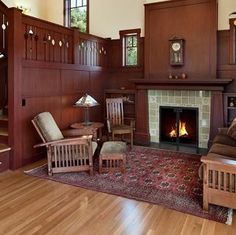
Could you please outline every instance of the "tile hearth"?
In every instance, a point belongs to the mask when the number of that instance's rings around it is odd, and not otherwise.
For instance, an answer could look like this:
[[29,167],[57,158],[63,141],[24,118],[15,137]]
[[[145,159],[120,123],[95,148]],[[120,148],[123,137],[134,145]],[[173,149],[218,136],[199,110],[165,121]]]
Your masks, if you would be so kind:
[[149,130],[151,138],[151,142],[155,143],[159,143],[159,114],[160,106],[186,107],[191,107],[198,108],[199,116],[199,125],[198,132],[199,140],[198,147],[203,148],[207,148],[208,144],[210,129],[210,121],[211,99],[211,91],[206,91],[172,90],[148,90],[148,94],[149,126]]

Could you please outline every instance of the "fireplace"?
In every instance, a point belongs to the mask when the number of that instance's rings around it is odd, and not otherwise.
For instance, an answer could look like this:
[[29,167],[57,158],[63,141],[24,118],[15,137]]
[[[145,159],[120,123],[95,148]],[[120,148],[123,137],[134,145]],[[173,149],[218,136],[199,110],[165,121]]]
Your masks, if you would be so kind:
[[184,145],[198,147],[198,108],[186,107],[176,107],[164,106],[160,106],[160,110],[159,112],[160,116],[159,129],[159,135],[160,143],[171,143],[177,145]]

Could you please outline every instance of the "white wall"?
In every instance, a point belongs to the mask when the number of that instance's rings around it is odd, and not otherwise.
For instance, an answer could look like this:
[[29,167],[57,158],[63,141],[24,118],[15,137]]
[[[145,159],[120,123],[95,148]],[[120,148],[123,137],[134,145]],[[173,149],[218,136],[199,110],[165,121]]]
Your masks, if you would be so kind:
[[[220,30],[229,29],[229,14],[233,12],[236,12],[236,0],[218,0],[218,20],[218,29]],[[235,18],[236,16],[236,15],[235,15],[230,18],[234,17]]]
[[[44,19],[48,21],[62,25],[64,24],[64,1],[62,0],[44,0],[45,2],[45,6],[46,10],[45,13],[45,17]],[[90,0],[92,1],[94,0]]]
[[[119,38],[119,30],[129,29],[136,28],[141,28],[141,35],[144,36],[144,4],[149,3],[163,1],[165,0],[90,0],[90,33],[93,34],[104,37],[110,37],[114,39]],[[59,24],[63,25],[63,0],[2,0],[8,7],[20,5],[27,6],[31,8],[31,10],[28,14]],[[218,0],[219,5],[218,20],[218,29],[221,30],[225,29],[229,29],[229,14],[234,11],[236,11],[236,0]]]
[[[31,10],[26,14],[39,18],[44,19],[46,16],[45,5],[44,3],[48,1],[46,0],[2,0],[3,3],[9,7],[13,7],[22,6],[26,8],[28,8]],[[55,11],[53,14],[57,14]],[[51,1],[53,0],[49,0]]]
[[141,28],[141,33],[143,36],[144,30],[144,11],[143,0],[90,0],[90,33],[104,37],[119,38],[119,30],[131,29],[136,28]]

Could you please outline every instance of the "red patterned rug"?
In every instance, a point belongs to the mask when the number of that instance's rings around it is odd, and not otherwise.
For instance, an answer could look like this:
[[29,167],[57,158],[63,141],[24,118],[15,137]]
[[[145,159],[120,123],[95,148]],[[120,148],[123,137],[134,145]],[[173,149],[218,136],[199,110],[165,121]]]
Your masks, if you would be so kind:
[[195,154],[190,154],[135,146],[127,155],[127,159],[126,174],[114,173],[98,174],[98,159],[95,159],[95,174],[92,176],[85,172],[75,173],[63,173],[55,174],[51,177],[47,175],[47,166],[45,165],[26,172],[26,174],[76,186],[112,194],[156,204],[182,212],[205,218],[223,223],[230,223],[230,218],[232,221],[232,214],[229,209],[222,207],[211,205],[208,213],[202,210],[202,190],[203,186],[198,177],[198,169],[200,165],[200,156]]

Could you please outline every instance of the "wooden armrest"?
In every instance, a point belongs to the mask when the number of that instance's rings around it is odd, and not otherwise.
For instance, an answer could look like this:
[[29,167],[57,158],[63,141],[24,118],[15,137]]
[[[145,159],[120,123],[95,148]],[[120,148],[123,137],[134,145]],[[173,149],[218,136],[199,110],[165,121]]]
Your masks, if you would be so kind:
[[91,141],[92,139],[92,135],[85,135],[80,137],[74,138],[67,138],[59,140],[53,141],[48,142],[39,144],[33,146],[34,148],[46,146],[46,147],[52,145],[50,146],[61,144],[65,144],[72,143],[70,144],[77,143],[81,143],[85,141],[83,140],[87,140]]
[[70,129],[62,130],[62,133],[64,137],[77,137],[85,135],[93,135],[93,131],[92,133],[91,129],[86,129],[83,128],[79,129]]
[[[226,158],[206,156],[202,156],[201,158],[201,162],[205,163],[206,164],[212,164],[226,166],[234,166],[236,167],[236,160],[233,160],[235,159],[224,157]],[[234,169],[236,170],[236,168]]]
[[228,128],[226,127],[220,127],[222,128],[218,128],[218,132],[219,134],[223,134],[227,135]]

